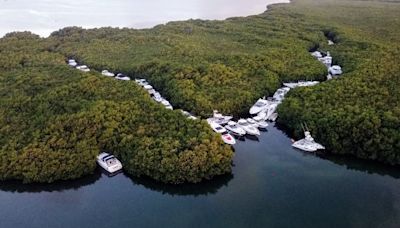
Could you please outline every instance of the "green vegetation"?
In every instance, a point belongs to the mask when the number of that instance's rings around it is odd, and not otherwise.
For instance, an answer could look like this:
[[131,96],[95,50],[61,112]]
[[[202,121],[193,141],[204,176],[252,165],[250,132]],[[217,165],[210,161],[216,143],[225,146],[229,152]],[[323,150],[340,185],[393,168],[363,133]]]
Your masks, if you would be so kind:
[[[55,32],[48,39],[41,39],[26,33],[11,34],[0,40],[0,171],[1,179],[17,179],[49,182],[59,179],[75,178],[92,172],[95,166],[94,157],[101,150],[112,150],[123,162],[127,171],[135,175],[145,175],[167,183],[197,182],[202,179],[229,172],[233,153],[203,122],[186,120],[177,112],[166,111],[132,83],[122,83],[101,77],[95,73],[82,74],[65,66],[65,56],[74,58],[96,69],[106,69],[146,78],[176,106],[206,117],[215,108],[227,114],[239,115],[247,112],[249,107],[261,96],[270,95],[284,82],[302,79],[313,80],[324,80],[327,73],[326,68],[312,57],[307,51],[318,48],[331,51],[335,62],[343,66],[345,73],[342,77],[311,88],[299,88],[290,92],[287,99],[279,108],[280,122],[286,125],[298,136],[302,133],[300,124],[306,122],[317,140],[324,144],[333,153],[348,154],[393,164],[400,164],[400,36],[400,1],[298,0],[288,5],[276,5],[268,12],[254,16],[216,21],[193,20],[170,23],[143,30],[106,28],[86,30],[74,27]],[[328,47],[326,37],[333,39],[338,44]]]
[[163,182],[171,183],[196,182],[230,172],[233,153],[231,149],[223,143],[218,135],[213,134],[206,123],[199,121],[193,121],[183,118],[179,111],[172,112],[153,102],[147,94],[134,83],[125,83],[100,76],[98,73],[82,73],[66,65],[64,56],[50,51],[52,43],[28,33],[14,33],[0,40],[0,146],[0,179],[19,179],[25,182],[49,182],[80,177],[93,172],[96,166],[95,157],[101,150],[112,151],[123,162],[125,171],[136,176],[144,175]]

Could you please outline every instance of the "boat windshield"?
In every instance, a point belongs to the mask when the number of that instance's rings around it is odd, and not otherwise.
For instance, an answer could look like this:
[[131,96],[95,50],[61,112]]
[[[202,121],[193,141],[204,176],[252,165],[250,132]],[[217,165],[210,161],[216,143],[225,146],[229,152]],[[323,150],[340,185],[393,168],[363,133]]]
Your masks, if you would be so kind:
[[255,105],[256,107],[260,107],[265,106],[265,103],[261,101],[257,102]]
[[104,157],[101,159],[104,161],[110,160],[108,159],[112,159],[115,157],[112,155],[108,155]]
[[224,129],[221,127],[216,127],[215,129],[219,131]]

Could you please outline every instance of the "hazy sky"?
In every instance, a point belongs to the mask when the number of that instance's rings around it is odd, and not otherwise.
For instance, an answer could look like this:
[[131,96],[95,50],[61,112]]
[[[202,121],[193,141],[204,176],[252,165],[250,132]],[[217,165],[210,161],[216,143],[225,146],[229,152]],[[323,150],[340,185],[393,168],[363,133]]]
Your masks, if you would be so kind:
[[288,2],[290,0],[0,0],[0,37],[9,32],[14,31],[23,31],[28,30],[45,37],[51,33],[51,32],[67,26],[80,26],[88,28],[108,26],[119,27],[129,27],[140,28],[151,27],[155,25],[173,20],[184,20],[192,18],[211,19],[224,19],[228,17],[258,14],[266,10],[266,5],[273,3]]

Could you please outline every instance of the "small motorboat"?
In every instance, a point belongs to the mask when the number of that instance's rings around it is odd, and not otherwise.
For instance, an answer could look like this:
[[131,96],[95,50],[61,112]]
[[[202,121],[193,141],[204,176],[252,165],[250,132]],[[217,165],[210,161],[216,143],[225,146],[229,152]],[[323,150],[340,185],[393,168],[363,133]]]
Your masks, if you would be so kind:
[[232,145],[236,144],[236,141],[234,137],[228,133],[225,133],[221,135],[222,140],[227,144]]
[[72,67],[76,67],[78,65],[77,62],[73,59],[69,59],[68,61],[68,65]]
[[171,105],[170,102],[165,99],[162,98],[161,103],[162,105],[166,106],[170,106]]
[[153,90],[153,87],[150,85],[145,85],[142,87],[146,90]]
[[251,118],[247,118],[246,121],[250,124],[256,128],[260,127],[259,126],[257,122],[253,119]]
[[263,98],[258,99],[256,103],[250,108],[249,113],[252,115],[258,114],[260,112],[264,110],[265,110],[269,103],[268,100],[265,99],[265,97]]
[[341,67],[337,65],[333,65],[335,66],[330,67],[328,71],[332,76],[341,75],[343,72]]
[[155,94],[156,92],[156,90],[152,89],[151,90],[147,90],[147,92],[151,95]]
[[130,77],[127,76],[121,73],[118,73],[116,77],[115,78],[115,79],[120,80],[127,81],[131,80]]
[[110,154],[103,152],[97,156],[97,163],[105,170],[110,173],[114,173],[121,170],[122,169],[122,165],[120,161],[117,158]]
[[267,110],[266,111],[266,116],[267,120],[274,112],[276,112],[278,105],[279,104],[274,103],[276,104],[273,104],[269,105]]
[[114,77],[115,75],[115,74],[108,71],[108,70],[104,70],[100,73],[103,75],[109,77]]
[[222,134],[227,132],[227,130],[219,124],[211,121],[207,120],[208,123],[211,127],[216,133]]
[[186,111],[182,110],[181,109],[182,114],[189,119],[195,120],[199,119],[190,113]]
[[274,99],[277,101],[282,101],[287,93],[291,90],[290,89],[289,87],[283,87],[279,89],[274,93],[273,98]]
[[273,121],[271,122],[275,122],[278,117],[278,113],[274,112],[276,113],[272,113],[268,118],[268,120]]
[[76,66],[76,70],[77,69],[83,72],[90,72],[90,70],[86,65],[82,65],[80,66]]
[[262,118],[258,117],[260,116],[257,116],[253,117],[253,120],[257,122],[259,128],[262,129],[266,129],[268,127],[268,123]]
[[164,100],[160,94],[160,93],[157,92],[152,95],[152,96],[155,101],[160,103]]
[[235,135],[242,136],[244,136],[246,133],[246,131],[242,128],[235,122],[233,121],[229,121],[227,125],[225,127],[228,131]]
[[169,105],[165,106],[166,109],[173,110],[173,109],[172,105]]
[[322,53],[318,51],[315,51],[311,53],[312,56],[316,58],[322,58],[323,57]]
[[245,130],[247,134],[256,136],[259,135],[260,135],[260,131],[256,128],[250,124],[244,119],[240,119],[238,122],[238,125]]
[[291,83],[283,83],[283,85],[289,88],[293,89],[299,86],[299,83],[293,82],[289,82]]

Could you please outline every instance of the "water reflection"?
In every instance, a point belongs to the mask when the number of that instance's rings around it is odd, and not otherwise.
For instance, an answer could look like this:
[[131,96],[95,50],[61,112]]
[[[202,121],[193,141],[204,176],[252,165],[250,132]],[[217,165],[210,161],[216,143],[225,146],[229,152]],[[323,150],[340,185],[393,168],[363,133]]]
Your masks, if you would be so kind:
[[185,184],[177,185],[163,184],[154,180],[149,178],[143,177],[138,178],[129,176],[132,181],[134,185],[139,185],[143,186],[148,189],[159,192],[163,194],[183,196],[196,196],[205,195],[216,194],[220,188],[224,187],[228,187],[228,183],[234,178],[233,174],[228,174],[215,177],[211,180],[204,181],[200,183],[196,184]]
[[319,153],[315,155],[322,159],[330,161],[338,165],[346,167],[349,170],[354,170],[359,171],[370,174],[377,174],[381,176],[389,176],[399,180],[400,176],[400,171],[399,166],[395,166],[387,165],[374,161],[363,160],[352,156],[340,155]]
[[20,181],[0,181],[0,189],[1,191],[17,193],[23,193],[27,192],[31,193],[50,192],[62,192],[68,190],[77,190],[85,186],[91,185],[100,179],[101,175],[101,171],[95,170],[94,174],[86,176],[82,178],[76,180],[62,181],[58,181],[54,183],[48,184],[43,183],[41,184],[24,184]]

